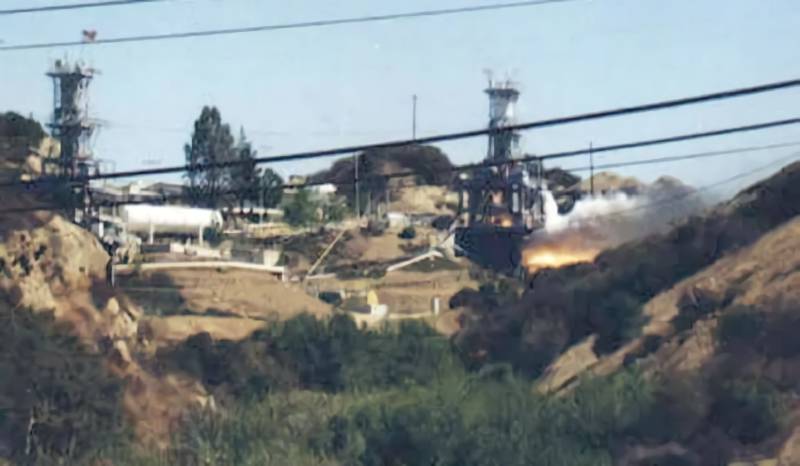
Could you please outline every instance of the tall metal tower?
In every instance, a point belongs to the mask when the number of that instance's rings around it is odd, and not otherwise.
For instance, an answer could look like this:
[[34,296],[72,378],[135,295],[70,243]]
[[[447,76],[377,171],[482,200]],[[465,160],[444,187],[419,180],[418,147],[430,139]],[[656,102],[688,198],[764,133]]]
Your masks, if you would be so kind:
[[[517,273],[521,264],[521,245],[529,234],[543,226],[542,194],[544,187],[542,178],[543,172],[541,161],[521,161],[523,155],[520,146],[521,135],[510,129],[516,122],[516,106],[520,93],[516,85],[511,80],[495,81],[489,76],[489,86],[484,90],[489,97],[489,129],[488,148],[484,166],[477,168],[459,180],[459,212],[465,210],[466,216],[461,226],[455,228],[456,254],[467,256],[479,263],[500,271]],[[464,197],[468,203],[464,210]]]
[[90,141],[96,125],[89,119],[89,86],[95,74],[95,70],[79,62],[72,64],[65,60],[56,60],[52,68],[46,75],[52,78],[54,91],[53,98],[53,112],[52,121],[48,125],[51,129],[53,137],[60,141],[60,156],[56,175],[69,178],[89,175],[89,169],[93,162]]
[[[489,76],[489,85],[485,91],[490,100],[489,121],[489,128],[493,130],[501,130],[516,124],[516,106],[520,93],[515,84],[511,80],[495,81]],[[500,131],[489,134],[487,161],[500,161],[521,158],[520,143],[520,135],[513,131]]]

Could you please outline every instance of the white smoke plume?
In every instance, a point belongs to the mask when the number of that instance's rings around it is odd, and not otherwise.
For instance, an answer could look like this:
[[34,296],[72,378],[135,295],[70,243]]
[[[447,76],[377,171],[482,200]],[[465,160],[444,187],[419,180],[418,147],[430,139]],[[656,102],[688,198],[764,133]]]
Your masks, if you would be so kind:
[[585,197],[576,201],[572,209],[565,213],[559,213],[557,201],[549,190],[543,193],[544,199],[545,227],[540,231],[535,233],[524,249],[523,258],[530,270],[546,267],[556,267],[572,263],[592,260],[600,251],[665,230],[676,220],[698,212],[706,206],[703,200],[691,194],[691,190],[682,185],[678,188],[671,186],[665,189],[661,184],[633,196],[622,192]]

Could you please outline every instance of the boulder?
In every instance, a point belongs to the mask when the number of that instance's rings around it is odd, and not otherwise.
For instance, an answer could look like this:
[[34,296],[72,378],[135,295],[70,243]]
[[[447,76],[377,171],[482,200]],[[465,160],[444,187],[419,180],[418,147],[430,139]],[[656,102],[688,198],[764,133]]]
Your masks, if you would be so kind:
[[104,309],[104,313],[112,317],[117,316],[120,312],[120,307],[119,303],[116,298],[112,297],[107,301]]

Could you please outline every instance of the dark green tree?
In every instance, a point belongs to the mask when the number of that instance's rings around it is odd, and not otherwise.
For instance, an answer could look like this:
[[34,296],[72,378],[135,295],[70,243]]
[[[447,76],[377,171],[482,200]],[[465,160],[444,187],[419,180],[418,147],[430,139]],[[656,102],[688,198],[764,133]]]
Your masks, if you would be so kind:
[[293,226],[307,226],[317,222],[317,203],[313,200],[309,191],[305,189],[299,189],[293,196],[291,200],[284,208],[284,218],[286,222]]
[[27,118],[14,112],[0,113],[0,138],[9,143],[12,149],[16,147],[27,150],[28,147],[36,147],[46,135],[41,125],[31,118]]
[[261,173],[260,184],[260,197],[259,201],[262,206],[266,208],[273,208],[280,204],[283,197],[283,187],[284,181],[274,170],[267,168]]
[[335,199],[328,202],[323,206],[323,216],[325,221],[334,222],[342,221],[346,217],[349,210],[345,201],[346,200],[339,198],[341,199]]
[[256,166],[255,159],[257,153],[253,149],[251,144],[247,139],[243,128],[241,128],[239,138],[234,149],[235,157],[238,163],[230,167],[227,171],[227,184],[229,188],[233,193],[232,195],[239,207],[244,207],[246,202],[257,203],[260,199],[261,170]]
[[187,164],[190,168],[184,176],[187,182],[187,192],[193,205],[208,207],[218,207],[224,202],[224,193],[228,179],[229,168],[212,166],[204,168],[204,165],[230,162],[237,158],[237,151],[234,145],[234,139],[227,124],[223,124],[219,110],[215,107],[205,107],[201,110],[201,114],[194,124],[194,129],[190,143],[185,145],[184,150]]

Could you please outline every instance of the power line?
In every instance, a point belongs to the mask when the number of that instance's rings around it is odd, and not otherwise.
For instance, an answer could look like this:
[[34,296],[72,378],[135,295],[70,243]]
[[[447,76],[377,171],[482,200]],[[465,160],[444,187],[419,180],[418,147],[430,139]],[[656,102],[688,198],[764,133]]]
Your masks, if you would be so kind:
[[674,203],[684,199],[688,197],[695,196],[722,186],[751,176],[754,174],[798,158],[800,152],[795,152],[788,156],[773,161],[755,168],[744,171],[732,176],[698,188],[694,190],[681,193],[671,197],[642,205],[635,206],[630,208],[612,212],[595,217],[611,217],[626,214],[635,211],[649,209],[657,206]]
[[[601,168],[617,168],[629,166],[673,162],[725,155],[731,155],[777,148],[790,147],[800,145],[800,141],[784,143],[736,148],[722,151],[704,152],[674,156],[639,160],[599,166]],[[323,185],[346,186],[354,185],[357,180],[353,179],[344,181],[317,181],[293,184],[287,182],[272,189],[302,189],[310,187]],[[39,211],[55,211],[62,210],[60,206],[50,205],[42,205],[38,206],[14,208],[0,210],[0,214],[21,213]],[[384,180],[414,176],[419,173],[410,170],[398,172],[360,177],[358,181],[362,182],[379,179]],[[105,202],[96,203],[100,206],[146,204],[153,204],[153,199],[139,201]],[[162,202],[188,199],[186,192],[178,195],[165,195],[160,198]],[[474,169],[476,164],[464,164],[453,167],[448,171],[457,173]],[[219,195],[234,195],[247,190],[238,189],[222,190]],[[584,171],[587,167],[578,167],[569,171]],[[784,160],[783,158],[766,165],[771,166]],[[747,173],[763,170],[765,168],[757,168]]]
[[[719,136],[728,135],[743,132],[755,131],[796,124],[800,124],[800,118],[793,118],[749,125],[721,129],[625,143],[538,155],[528,156],[517,159],[496,161],[482,161],[459,166],[460,171],[518,163],[532,162],[567,158],[592,153],[617,151]],[[123,178],[180,172],[213,168],[223,168],[242,164],[242,162],[233,161],[224,163],[199,165],[195,169],[189,166],[169,167],[95,174],[84,177],[76,177],[71,181],[78,183],[94,180]],[[337,149],[307,153],[293,154],[258,158],[244,163],[263,164],[326,156],[332,153],[339,154],[345,154],[386,147],[394,147],[387,145],[370,145],[357,148]],[[58,177],[43,180],[15,181],[0,183],[0,189],[9,187],[22,186],[30,189],[62,182]],[[758,146],[752,150],[768,149],[768,146]],[[485,134],[491,130],[480,130]],[[795,143],[786,143],[787,146]]]
[[[83,181],[157,175],[182,172],[207,170],[213,168],[223,168],[252,163],[260,164],[292,161],[328,157],[372,150],[434,143],[482,136],[510,131],[520,131],[632,114],[642,113],[768,92],[800,86],[800,78],[713,93],[640,105],[575,115],[514,125],[503,128],[491,128],[444,134],[413,139],[401,140],[274,156],[256,158],[245,161],[234,161],[206,164],[185,165],[99,174],[76,178]],[[800,123],[800,118],[793,118],[711,131],[694,133],[640,142],[593,148],[594,153],[606,151],[660,144],[759,130]],[[558,158],[587,154],[589,149],[584,149],[543,156],[539,158]]]
[[475,6],[428,10],[410,12],[331,19],[256,26],[171,33],[129,36],[96,40],[92,42],[70,41],[39,43],[13,45],[0,47],[0,51],[22,50],[77,46],[167,40],[248,33],[331,26],[424,17],[429,17],[527,7],[540,5],[572,2],[581,0],[529,0],[515,2],[488,4]]
[[53,5],[38,7],[17,8],[13,9],[0,10],[0,16],[5,15],[10,15],[34,13],[70,10],[127,5],[145,3],[150,3],[166,1],[173,1],[171,0],[107,0],[93,3],[79,3],[59,5]]
[[[731,155],[735,155],[743,153],[761,151],[782,148],[800,146],[800,141],[795,141],[791,142],[756,146],[750,146],[724,150],[714,151],[710,151],[674,156],[655,158],[649,158],[640,160],[594,165],[593,169],[609,169],[642,165],[646,165],[704,158]],[[591,166],[584,166],[580,167],[574,167],[564,168],[565,171],[576,172],[587,171],[591,170]]]

